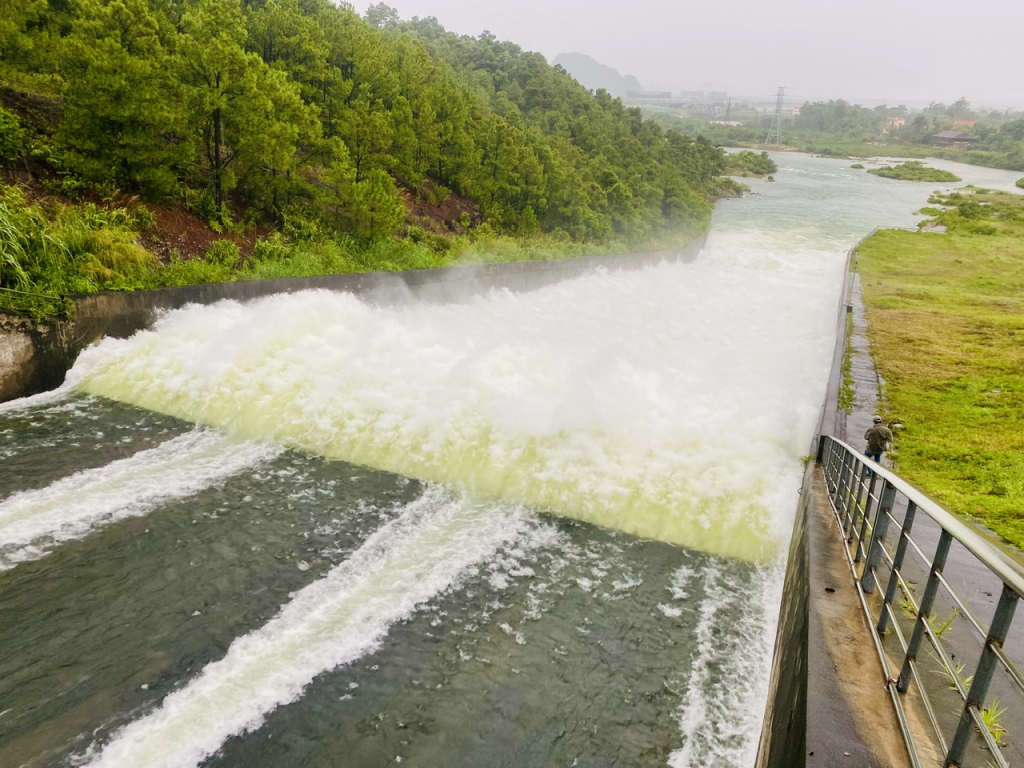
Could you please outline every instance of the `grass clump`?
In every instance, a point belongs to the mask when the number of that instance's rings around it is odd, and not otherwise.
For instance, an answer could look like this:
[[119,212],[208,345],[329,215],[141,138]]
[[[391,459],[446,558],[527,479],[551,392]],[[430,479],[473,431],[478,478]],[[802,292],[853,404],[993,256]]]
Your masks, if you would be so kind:
[[853,408],[856,403],[856,398],[854,382],[852,374],[852,354],[853,350],[852,337],[854,329],[853,317],[851,313],[846,314],[846,341],[842,365],[842,379],[837,400],[837,407],[842,411],[848,414],[852,413]]
[[958,182],[962,179],[949,171],[929,167],[918,161],[909,161],[895,166],[867,170],[868,173],[882,177],[892,179],[914,181],[941,182]]
[[982,190],[936,198],[945,208],[938,218],[950,228],[946,235],[884,230],[867,240],[858,251],[871,344],[880,372],[886,379],[888,411],[899,414],[904,427],[898,436],[896,460],[901,473],[951,510],[978,520],[1017,546],[1024,547],[1024,398],[1024,197]]

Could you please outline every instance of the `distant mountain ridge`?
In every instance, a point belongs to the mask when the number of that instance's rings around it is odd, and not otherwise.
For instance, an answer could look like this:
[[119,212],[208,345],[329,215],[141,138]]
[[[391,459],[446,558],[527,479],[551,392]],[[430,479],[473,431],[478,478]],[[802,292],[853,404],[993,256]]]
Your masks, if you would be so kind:
[[614,96],[625,98],[627,91],[643,91],[642,86],[635,76],[629,74],[621,75],[615,68],[602,64],[589,55],[577,52],[559,54],[551,64],[561,66],[581,84],[591,90],[604,89]]

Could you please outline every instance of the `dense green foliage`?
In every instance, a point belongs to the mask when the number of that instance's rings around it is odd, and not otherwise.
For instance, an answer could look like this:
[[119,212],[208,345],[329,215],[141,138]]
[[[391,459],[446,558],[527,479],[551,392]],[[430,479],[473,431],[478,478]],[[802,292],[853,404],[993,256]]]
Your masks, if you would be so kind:
[[[636,242],[671,231],[694,231],[707,226],[710,214],[709,190],[720,169],[721,153],[710,142],[666,132],[602,91],[592,95],[543,58],[486,34],[474,39],[447,32],[433,19],[402,22],[388,6],[372,6],[364,20],[349,6],[313,0],[0,0],[0,78],[11,88],[46,92],[64,99],[53,141],[31,154],[61,176],[166,201],[183,200],[191,210],[223,226],[259,220],[282,226],[290,220],[311,218],[334,231],[371,241],[394,235],[406,218],[407,200],[419,197],[438,204],[454,193],[474,201],[491,230],[520,236],[540,231],[578,242]],[[0,112],[0,157],[9,159],[20,151],[17,124]]]
[[[256,241],[251,253],[243,254],[235,241],[227,238],[212,241],[202,258],[183,259],[173,253],[168,263],[160,263],[154,255],[137,244],[148,240],[155,217],[145,206],[103,208],[91,203],[68,204],[49,201],[34,204],[27,201],[20,187],[0,187],[0,310],[23,312],[38,318],[62,317],[71,309],[65,295],[103,290],[135,290],[230,281],[438,267],[460,263],[547,260],[613,252],[621,248],[621,243],[575,243],[543,234],[521,239],[501,236],[484,226],[466,235],[443,238],[413,227],[406,239],[369,240],[343,235],[315,222],[288,223],[279,231]],[[676,234],[666,233],[665,238],[648,241],[650,248],[671,248],[679,244]]]
[[748,150],[743,150],[739,152],[727,154],[725,160],[725,174],[735,176],[762,176],[778,172],[778,166],[769,156],[767,152],[756,153]]
[[962,179],[949,171],[929,167],[918,161],[909,161],[892,167],[869,169],[867,173],[885,178],[901,180],[936,182],[958,182]]
[[934,197],[936,218],[950,228],[946,235],[887,230],[877,233],[858,248],[858,268],[861,273],[873,355],[886,382],[886,413],[906,426],[897,435],[895,460],[901,473],[953,511],[976,518],[1019,547],[1024,545],[1024,519],[1019,515],[1024,494],[1024,315],[1018,311],[1024,279],[1024,197],[1016,194],[978,190]]
[[1016,181],[1015,185],[1020,188],[1024,188],[1024,178],[1021,178]]

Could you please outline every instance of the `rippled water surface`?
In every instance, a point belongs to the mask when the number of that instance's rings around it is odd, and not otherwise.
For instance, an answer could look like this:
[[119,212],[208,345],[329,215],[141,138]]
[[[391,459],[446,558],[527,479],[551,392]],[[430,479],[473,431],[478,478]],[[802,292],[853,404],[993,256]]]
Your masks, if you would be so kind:
[[[131,340],[108,340],[84,354],[59,394],[0,408],[0,766],[311,766],[712,766],[748,765],[756,748],[785,550],[801,469],[827,379],[845,251],[875,226],[910,225],[932,187],[872,178],[840,161],[781,154],[776,183],[752,180],[756,195],[720,204],[707,248],[696,263],[586,276],[525,295],[496,292],[455,305],[369,306],[350,296],[318,292],[181,310]],[[993,186],[1005,180],[996,172],[957,166],[958,175]]]

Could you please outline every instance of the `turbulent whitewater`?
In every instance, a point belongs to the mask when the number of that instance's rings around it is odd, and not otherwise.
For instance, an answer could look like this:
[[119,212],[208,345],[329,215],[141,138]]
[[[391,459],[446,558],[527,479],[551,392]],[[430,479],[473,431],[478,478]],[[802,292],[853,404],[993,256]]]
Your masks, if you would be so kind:
[[231,302],[171,312],[149,331],[123,341],[108,340],[83,355],[74,373],[79,389],[219,428],[247,439],[271,439],[294,448],[463,488],[471,493],[529,505],[643,536],[747,560],[770,559],[786,526],[799,466],[815,421],[827,375],[841,260],[817,251],[744,257],[742,253],[690,265],[664,265],[635,272],[599,273],[523,295],[496,291],[461,304],[375,307],[351,295],[321,291],[278,296],[242,305]]

